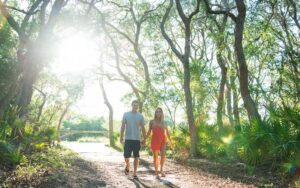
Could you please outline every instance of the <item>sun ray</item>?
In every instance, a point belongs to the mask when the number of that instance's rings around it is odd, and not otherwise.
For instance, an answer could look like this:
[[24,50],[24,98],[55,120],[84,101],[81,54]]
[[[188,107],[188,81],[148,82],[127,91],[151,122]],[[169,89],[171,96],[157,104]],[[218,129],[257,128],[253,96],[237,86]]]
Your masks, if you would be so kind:
[[57,55],[55,63],[55,72],[68,73],[81,73],[85,70],[98,63],[98,58],[96,45],[95,40],[93,40],[82,34],[77,34],[75,35],[70,35],[62,40],[59,45],[57,49]]

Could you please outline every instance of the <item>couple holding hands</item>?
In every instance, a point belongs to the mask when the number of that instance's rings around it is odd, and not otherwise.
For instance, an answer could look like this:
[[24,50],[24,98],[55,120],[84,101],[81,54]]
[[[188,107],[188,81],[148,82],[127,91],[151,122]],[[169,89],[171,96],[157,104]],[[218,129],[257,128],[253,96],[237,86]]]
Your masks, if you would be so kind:
[[[129,174],[130,160],[131,155],[133,152],[134,162],[133,161],[134,166],[133,177],[137,179],[137,170],[139,162],[139,153],[141,146],[141,142],[144,146],[147,138],[152,132],[151,143],[151,149],[153,152],[153,160],[156,178],[159,179],[160,177],[158,171],[158,153],[160,152],[161,157],[160,160],[160,169],[161,177],[165,177],[164,166],[166,155],[166,137],[169,142],[171,147],[173,148],[173,144],[171,140],[168,132],[167,125],[164,120],[163,110],[160,108],[155,109],[154,119],[150,121],[148,131],[146,135],[145,123],[143,115],[137,111],[139,106],[137,99],[131,102],[132,110],[128,112],[124,113],[122,121],[121,132],[120,137],[120,141],[124,146],[124,157],[126,165],[125,170],[125,174],[127,175]],[[140,132],[142,132],[143,136],[142,142],[141,139]],[[123,137],[125,132],[125,138]]]

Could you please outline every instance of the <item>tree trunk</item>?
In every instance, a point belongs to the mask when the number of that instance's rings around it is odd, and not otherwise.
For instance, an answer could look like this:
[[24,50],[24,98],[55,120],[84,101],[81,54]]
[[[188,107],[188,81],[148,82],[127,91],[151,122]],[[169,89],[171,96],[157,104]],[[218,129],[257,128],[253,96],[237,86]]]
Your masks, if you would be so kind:
[[61,140],[60,139],[60,134],[61,124],[70,107],[72,104],[73,103],[68,103],[66,107],[63,111],[60,117],[57,127],[57,140],[59,144]]
[[42,103],[39,107],[38,109],[38,113],[36,118],[34,124],[32,135],[34,135],[36,131],[38,131],[39,126],[38,128],[39,125],[40,127],[40,120],[43,110],[44,107],[46,103],[47,99],[47,95],[43,92],[42,91],[37,89],[42,95],[43,99]]
[[42,116],[44,105],[45,107],[47,97],[46,94],[42,93],[43,97],[43,101],[41,105],[39,106],[38,113],[36,120],[36,122],[39,122],[40,120],[41,114]]
[[193,157],[196,155],[196,130],[194,117],[193,110],[192,101],[192,97],[190,89],[190,75],[189,62],[187,59],[186,61],[183,66],[184,66],[184,88],[186,107],[186,112],[188,120],[189,129],[191,141],[190,155]]
[[176,114],[175,116],[176,112],[177,107],[176,106],[173,110],[173,114],[172,111],[168,104],[164,101],[163,101],[165,106],[166,106],[167,109],[172,122],[172,129],[175,130],[176,120]]
[[23,74],[23,80],[19,93],[16,104],[20,107],[20,111],[19,116],[21,119],[25,118],[25,114],[27,113],[27,108],[31,100],[33,92],[33,85],[35,82],[37,78],[37,70],[32,66],[34,65],[29,65]]
[[238,16],[236,20],[235,31],[235,35],[234,33],[235,38],[234,45],[238,63],[239,67],[239,76],[241,95],[243,99],[245,108],[246,108],[248,115],[249,120],[251,123],[254,119],[260,122],[261,120],[260,116],[254,102],[250,94],[249,88],[248,77],[248,70],[243,49],[243,43],[242,45],[243,37],[243,33],[244,25],[246,14],[246,8],[243,0],[236,0],[237,7],[238,11]]
[[227,108],[227,113],[231,126],[234,126],[235,124],[233,119],[232,104],[232,91],[230,83],[227,80],[226,84],[227,92],[226,90]]
[[106,105],[109,110],[109,134],[110,146],[114,146],[115,145],[113,135],[113,110],[112,106],[109,101],[107,97],[103,82],[103,81],[100,77],[100,86],[101,90],[104,100],[105,105]]
[[[32,65],[25,64],[24,68],[22,81],[20,85],[19,91],[18,91],[16,100],[16,104],[20,109],[18,113],[19,118],[22,120],[23,127],[19,127],[13,128],[13,130],[11,133],[11,138],[13,138],[13,144],[17,146],[18,147],[20,146],[24,131],[24,127],[26,123],[27,119],[26,115],[28,110],[28,106],[31,101],[31,99],[33,92],[33,85],[37,78],[37,71],[34,70]],[[28,59],[24,61],[27,62]]]
[[239,112],[238,104],[239,98],[238,100],[238,95],[235,83],[235,79],[234,76],[230,76],[230,82],[232,90],[233,96],[233,106],[234,122],[235,122],[234,125],[240,125],[240,121]]
[[221,127],[223,126],[223,119],[222,121],[223,116],[224,98],[224,92],[226,81],[227,71],[226,69],[224,60],[220,53],[221,52],[217,52],[217,61],[220,67],[221,71],[221,80],[219,90],[218,102],[217,109],[217,125]]

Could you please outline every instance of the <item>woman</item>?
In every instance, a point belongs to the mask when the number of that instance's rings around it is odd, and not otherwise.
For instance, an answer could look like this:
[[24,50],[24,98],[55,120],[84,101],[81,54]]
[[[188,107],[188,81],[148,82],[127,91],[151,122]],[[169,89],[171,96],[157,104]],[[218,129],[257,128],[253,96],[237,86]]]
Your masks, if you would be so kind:
[[153,156],[155,172],[156,178],[159,179],[160,177],[158,173],[158,152],[160,151],[161,158],[160,163],[160,168],[161,176],[165,178],[165,173],[163,169],[166,155],[166,140],[165,138],[167,137],[170,144],[171,148],[173,148],[173,144],[170,138],[170,136],[168,132],[167,126],[164,120],[163,109],[158,107],[155,112],[154,119],[150,121],[149,125],[149,129],[147,134],[146,137],[148,137],[151,133],[152,132],[151,144],[151,148],[153,152]]

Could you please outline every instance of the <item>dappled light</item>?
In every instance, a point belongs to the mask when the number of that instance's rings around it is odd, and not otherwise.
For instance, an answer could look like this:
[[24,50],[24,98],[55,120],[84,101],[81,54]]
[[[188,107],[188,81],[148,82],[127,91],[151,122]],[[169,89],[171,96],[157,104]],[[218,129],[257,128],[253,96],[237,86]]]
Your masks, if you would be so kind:
[[231,144],[234,138],[235,137],[231,134],[225,137],[223,137],[221,138],[224,143],[227,144]]
[[1,17],[0,20],[0,31],[6,23],[6,20]]

